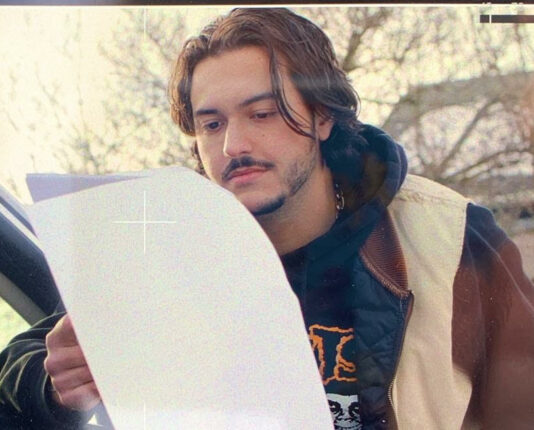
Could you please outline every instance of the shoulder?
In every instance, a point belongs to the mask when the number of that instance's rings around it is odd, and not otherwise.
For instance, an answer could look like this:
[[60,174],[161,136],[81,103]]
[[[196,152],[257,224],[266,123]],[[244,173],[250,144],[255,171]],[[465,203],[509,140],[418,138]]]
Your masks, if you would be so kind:
[[529,428],[526,423],[532,423],[534,418],[532,399],[534,395],[534,336],[534,289],[524,272],[520,253],[515,244],[497,224],[490,209],[471,203],[467,208],[464,247],[454,286],[454,307],[453,330],[455,342],[453,348],[455,362],[469,374],[475,376],[477,396],[471,400],[476,404],[473,410],[479,410],[483,427],[502,428],[510,425],[515,428]]
[[467,206],[466,235],[466,242],[476,251],[480,252],[485,248],[496,252],[500,248],[507,242],[511,241],[504,231],[500,228],[496,222],[492,212],[488,208],[472,203]]
[[457,206],[466,206],[469,201],[468,199],[452,189],[435,181],[416,175],[408,174],[399,191],[396,196],[396,200],[419,202],[430,202],[446,204],[451,204]]
[[388,209],[400,238],[403,251],[409,247],[428,249],[441,249],[448,254],[450,260],[455,264],[460,257],[463,240],[465,235],[466,215],[469,200],[450,188],[425,178],[409,174]]

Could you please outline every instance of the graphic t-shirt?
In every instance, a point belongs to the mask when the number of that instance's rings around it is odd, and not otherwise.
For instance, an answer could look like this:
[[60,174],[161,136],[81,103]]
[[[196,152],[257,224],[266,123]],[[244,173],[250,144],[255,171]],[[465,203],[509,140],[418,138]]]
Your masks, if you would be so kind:
[[362,423],[360,415],[360,409],[359,398],[357,394],[340,394],[328,391],[328,387],[336,385],[341,386],[345,385],[345,390],[340,391],[350,393],[353,389],[357,378],[356,374],[357,368],[354,362],[355,352],[354,329],[314,324],[308,328],[308,333],[325,389],[333,420],[335,430],[345,429],[356,430],[362,430]]
[[317,260],[307,260],[305,252],[295,254],[284,260],[288,278],[299,299],[311,345],[323,383],[336,430],[346,429],[387,428],[388,390],[392,380],[402,338],[404,317],[398,298],[377,281],[364,266],[357,252],[350,251],[350,247],[341,247]]

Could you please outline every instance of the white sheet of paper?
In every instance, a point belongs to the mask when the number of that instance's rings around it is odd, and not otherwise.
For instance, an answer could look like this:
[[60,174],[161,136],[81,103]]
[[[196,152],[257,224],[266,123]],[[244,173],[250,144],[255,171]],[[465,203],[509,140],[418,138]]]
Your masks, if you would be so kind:
[[[28,209],[101,395],[116,429],[327,429],[333,427],[323,387],[307,337],[298,302],[289,285],[275,250],[255,220],[233,196],[189,169],[164,169],[150,177],[113,183],[41,202]],[[142,221],[146,223],[118,223],[118,221]]]
[[110,183],[147,176],[151,175],[150,171],[141,171],[139,172],[133,172],[103,175],[80,175],[66,174],[44,173],[31,173],[26,175],[26,182],[32,198],[33,202],[37,202],[59,196]]

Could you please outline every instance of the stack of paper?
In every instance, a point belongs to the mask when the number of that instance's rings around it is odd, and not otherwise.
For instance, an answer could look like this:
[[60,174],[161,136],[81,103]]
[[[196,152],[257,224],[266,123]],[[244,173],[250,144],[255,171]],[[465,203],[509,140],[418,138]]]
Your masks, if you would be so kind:
[[148,172],[136,178],[121,176],[121,180],[37,203],[28,210],[104,402],[116,429],[322,429],[333,428],[327,402],[296,298],[291,290],[276,252],[257,222],[232,195],[187,168],[171,168]]

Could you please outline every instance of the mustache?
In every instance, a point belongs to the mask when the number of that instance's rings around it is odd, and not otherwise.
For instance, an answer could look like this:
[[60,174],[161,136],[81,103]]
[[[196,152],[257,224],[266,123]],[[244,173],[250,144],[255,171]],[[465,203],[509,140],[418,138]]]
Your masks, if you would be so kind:
[[275,167],[273,163],[265,161],[255,159],[249,156],[242,156],[244,157],[236,158],[232,159],[222,173],[222,177],[223,181],[228,180],[231,173],[235,170],[242,167],[251,167],[256,166],[261,167],[267,169]]

